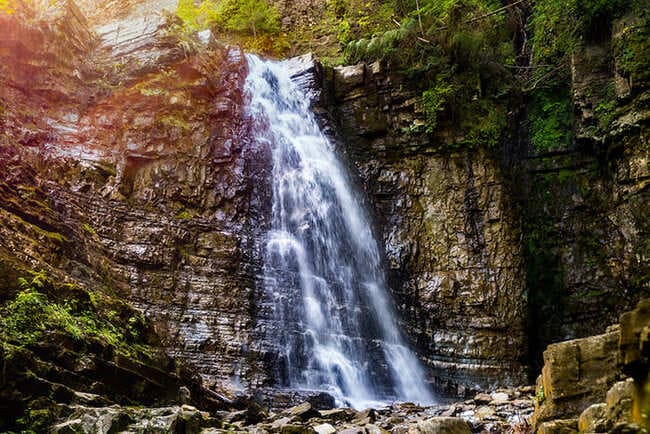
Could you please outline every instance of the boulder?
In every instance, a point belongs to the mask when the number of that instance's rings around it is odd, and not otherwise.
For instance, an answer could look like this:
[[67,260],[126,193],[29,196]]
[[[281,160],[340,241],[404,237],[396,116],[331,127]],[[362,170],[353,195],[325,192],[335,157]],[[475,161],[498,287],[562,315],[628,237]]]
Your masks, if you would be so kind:
[[319,417],[320,415],[319,411],[314,409],[310,402],[304,402],[285,411],[283,414],[285,414],[289,417],[293,417],[304,421],[308,420],[314,417]]
[[578,423],[577,419],[568,419],[564,420],[556,420],[545,422],[539,425],[536,431],[537,434],[575,434],[578,428]]
[[606,400],[606,410],[605,417],[610,422],[611,426],[619,423],[632,421],[633,415],[633,401],[635,393],[635,387],[634,380],[630,378],[626,380],[615,383],[607,393]]
[[328,423],[324,423],[324,424],[317,425],[313,427],[314,431],[318,434],[332,434],[336,432],[336,430],[332,425]]
[[621,363],[626,374],[640,381],[646,381],[648,370],[648,356],[650,353],[650,346],[648,336],[648,330],[650,326],[650,299],[644,299],[638,303],[637,307],[632,311],[624,313],[620,319],[620,345]]
[[542,374],[538,380],[538,390],[534,421],[536,426],[543,422],[555,419],[576,417],[591,404],[604,401],[608,389],[614,383],[620,372],[617,368],[617,356],[618,332],[612,331],[607,333],[586,338],[573,340],[550,345],[544,353],[544,366],[542,370]]
[[409,428],[408,433],[411,434],[471,434],[471,429],[467,422],[462,419],[451,417],[434,417],[429,419],[419,422],[414,426]]
[[303,425],[293,424],[288,424],[280,428],[279,432],[282,434],[311,434],[316,433],[312,427]]
[[606,432],[608,424],[607,423],[605,417],[606,404],[601,403],[590,406],[582,412],[578,420],[578,427],[580,432],[593,433]]

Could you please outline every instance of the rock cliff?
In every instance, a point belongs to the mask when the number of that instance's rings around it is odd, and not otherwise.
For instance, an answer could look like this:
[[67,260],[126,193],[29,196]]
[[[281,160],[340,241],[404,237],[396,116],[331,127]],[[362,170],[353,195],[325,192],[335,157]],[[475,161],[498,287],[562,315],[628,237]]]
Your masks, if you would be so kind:
[[0,245],[3,299],[10,299],[19,287],[17,277],[27,276],[29,270],[44,270],[51,278],[124,299],[147,316],[170,355],[194,367],[209,384],[217,380],[227,382],[249,374],[248,357],[254,316],[253,298],[259,266],[256,245],[263,226],[262,211],[270,194],[263,192],[268,150],[248,146],[241,85],[247,71],[242,51],[235,48],[201,46],[197,39],[186,39],[174,29],[174,18],[155,13],[137,14],[92,32],[77,8],[70,1],[63,6],[54,6],[29,22],[30,9],[3,16],[0,38],[2,65],[1,205],[0,232],[5,241]]
[[[25,279],[41,269],[54,284],[47,296],[70,301],[60,288],[68,283],[98,297],[127,301],[120,328],[142,311],[148,321],[141,343],[162,351],[201,375],[204,385],[228,388],[273,386],[271,355],[263,353],[256,330],[263,318],[259,302],[264,231],[269,211],[269,149],[251,143],[242,85],[247,69],[241,50],[203,41],[181,29],[174,17],[132,2],[106,25],[96,25],[113,12],[109,2],[100,8],[55,2],[41,13],[26,9],[0,17],[0,299],[5,306],[17,299]],[[648,76],[627,64],[621,53],[639,41],[637,16],[622,17],[605,40],[586,44],[573,55],[570,95],[575,114],[575,141],[564,147],[540,150],[529,144],[527,100],[510,116],[511,128],[498,147],[449,150],[446,146],[464,133],[451,130],[425,134],[420,98],[407,77],[376,63],[326,69],[310,58],[303,58],[296,72],[298,81],[312,88],[322,122],[344,155],[373,215],[400,320],[419,356],[430,369],[429,380],[443,393],[467,395],[480,390],[525,384],[540,365],[542,350],[551,342],[599,333],[649,291],[648,284]],[[45,347],[26,348],[65,369],[65,357],[47,356],[46,349],[56,345],[96,355],[96,364],[109,363],[141,373],[144,391],[162,382],[167,405],[183,382],[173,361],[161,355],[135,369],[131,359],[116,362],[112,351],[92,350],[59,337]],[[152,381],[147,363],[165,373],[164,380]],[[597,128],[605,111],[611,128],[604,132]],[[583,353],[581,344],[572,343],[565,352]],[[570,362],[589,362],[588,352]],[[53,382],[41,364],[39,376]],[[548,359],[548,367],[569,358]],[[598,363],[604,366],[612,362],[604,356]],[[602,348],[612,344],[606,334]],[[114,402],[125,397],[116,391]]]
[[433,381],[441,391],[461,394],[490,386],[520,384],[526,381],[527,345],[525,331],[527,312],[520,224],[513,206],[511,187],[495,156],[483,151],[437,152],[437,144],[416,128],[423,123],[417,95],[411,91],[405,77],[385,70],[377,64],[336,68],[331,71],[327,81],[346,154],[354,165],[378,222],[378,234],[384,245],[390,280],[403,323],[432,372]]

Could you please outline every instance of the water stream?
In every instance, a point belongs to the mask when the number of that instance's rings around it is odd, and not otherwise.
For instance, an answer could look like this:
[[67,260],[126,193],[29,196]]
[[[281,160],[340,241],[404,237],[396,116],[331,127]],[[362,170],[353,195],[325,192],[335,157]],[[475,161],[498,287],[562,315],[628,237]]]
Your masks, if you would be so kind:
[[292,80],[288,68],[280,62],[267,61],[248,54],[249,74],[245,86],[250,98],[249,114],[255,121],[255,138],[258,143],[268,143],[273,151],[273,190],[272,229],[268,236],[265,255],[265,290],[275,327],[268,327],[266,339],[273,343],[278,360],[278,381],[280,385],[296,389],[323,390],[333,395],[341,404],[359,408],[392,401],[433,402],[423,369],[401,333],[386,285],[378,247],[367,216],[350,181],[331,144],[321,131],[311,111],[309,98]]

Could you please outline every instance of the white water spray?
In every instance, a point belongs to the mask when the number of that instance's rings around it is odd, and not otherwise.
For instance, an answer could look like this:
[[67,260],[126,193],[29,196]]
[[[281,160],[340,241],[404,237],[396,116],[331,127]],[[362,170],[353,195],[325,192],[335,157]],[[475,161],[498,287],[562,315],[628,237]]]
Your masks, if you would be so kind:
[[407,401],[429,404],[434,402],[421,366],[400,332],[386,286],[378,248],[369,221],[331,144],[321,131],[311,111],[309,98],[292,82],[289,70],[280,62],[266,61],[248,54],[249,73],[245,86],[250,98],[249,114],[255,121],[255,139],[260,143],[268,143],[273,151],[273,193],[272,230],[267,237],[265,266],[265,288],[272,310],[272,320],[277,326],[267,330],[267,339],[274,343],[280,381],[290,388],[328,391],[342,404],[360,408],[395,401]]

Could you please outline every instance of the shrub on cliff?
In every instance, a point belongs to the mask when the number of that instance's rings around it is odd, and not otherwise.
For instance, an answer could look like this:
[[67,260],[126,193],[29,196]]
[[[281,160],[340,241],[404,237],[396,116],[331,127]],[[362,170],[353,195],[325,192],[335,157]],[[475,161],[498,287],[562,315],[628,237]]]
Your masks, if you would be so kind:
[[198,6],[191,0],[180,0],[177,9],[177,14],[187,28],[193,31],[209,28],[217,31],[223,35],[225,39],[234,38],[234,42],[241,44],[246,49],[268,53],[277,52],[284,40],[278,35],[280,27],[280,19],[277,10],[265,0],[203,0]]

